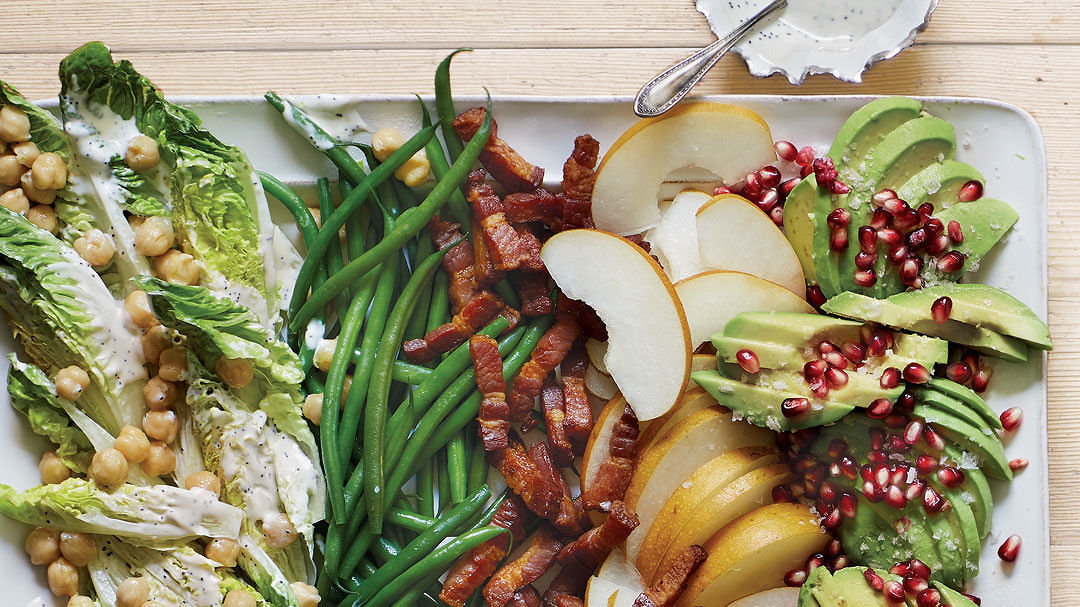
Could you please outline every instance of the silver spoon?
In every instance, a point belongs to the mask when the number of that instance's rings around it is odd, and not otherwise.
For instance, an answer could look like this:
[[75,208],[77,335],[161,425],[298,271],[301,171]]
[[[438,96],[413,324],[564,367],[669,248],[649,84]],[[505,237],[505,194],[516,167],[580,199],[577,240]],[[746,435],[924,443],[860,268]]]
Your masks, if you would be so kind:
[[642,87],[636,97],[634,108],[635,114],[642,117],[653,117],[658,116],[669,110],[691,90],[717,62],[725,54],[764,18],[787,6],[789,0],[772,0],[769,4],[727,35],[663,71]]

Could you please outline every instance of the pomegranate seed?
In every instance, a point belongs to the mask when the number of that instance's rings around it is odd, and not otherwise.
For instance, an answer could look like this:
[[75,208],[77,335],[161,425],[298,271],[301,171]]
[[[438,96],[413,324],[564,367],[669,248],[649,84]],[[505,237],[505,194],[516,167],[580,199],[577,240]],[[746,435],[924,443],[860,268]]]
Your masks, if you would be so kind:
[[905,427],[908,421],[907,417],[901,413],[896,413],[896,408],[894,402],[894,413],[888,416],[883,420],[885,424],[891,428],[899,429]]
[[730,194],[734,192],[731,189],[723,185],[717,185],[713,190],[713,195],[718,196],[724,194]]
[[953,250],[938,258],[937,265],[938,270],[945,273],[954,273],[962,270],[966,259],[963,253]]
[[848,246],[848,237],[847,230],[843,228],[831,230],[829,244],[831,250],[835,252],[842,252],[846,250]]
[[894,226],[898,229],[906,231],[919,225],[920,221],[920,217],[915,209],[914,210],[907,206],[902,213],[894,218]]
[[842,545],[840,540],[834,538],[827,543],[825,547],[824,552],[827,556],[834,557],[841,555],[843,552]]
[[892,217],[888,212],[880,208],[874,211],[869,222],[869,226],[877,230],[883,229],[889,226],[892,221]]
[[875,284],[877,280],[876,273],[871,269],[866,270],[861,270],[854,272],[853,277],[855,284],[861,287],[869,287]]
[[922,364],[915,362],[907,364],[903,371],[903,376],[905,381],[916,384],[924,384],[930,380],[930,372]]
[[831,185],[836,179],[838,175],[833,162],[829,157],[821,157],[813,159],[812,169],[816,177],[817,183],[821,185]]
[[804,366],[803,373],[804,377],[808,382],[814,379],[819,379],[824,377],[824,374],[828,367],[828,363],[825,361],[820,359],[807,362]]
[[928,514],[932,514],[941,511],[944,501],[938,492],[933,487],[927,486],[924,490],[922,496],[922,504],[923,508]]
[[927,588],[919,593],[916,597],[916,602],[918,607],[939,607],[940,603],[940,594],[936,589]]
[[848,381],[848,376],[846,372],[835,366],[830,366],[825,373],[825,378],[828,384],[833,388],[840,388],[846,385]]
[[1026,458],[1016,458],[1009,461],[1009,467],[1012,471],[1016,472],[1025,469],[1029,464],[1029,460]]
[[735,358],[737,362],[742,369],[748,373],[757,373],[760,369],[760,363],[756,354],[752,351],[748,349],[741,349],[736,352]]
[[838,180],[833,180],[829,185],[829,190],[832,194],[841,195],[846,194],[850,192],[850,187],[844,183]]
[[902,584],[895,580],[890,580],[884,583],[882,591],[887,601],[893,603],[901,603],[905,598],[905,592]]
[[893,408],[893,403],[885,398],[880,398],[873,401],[867,409],[865,414],[874,419],[883,419],[891,413]]
[[948,250],[951,242],[948,236],[944,234],[940,234],[930,238],[926,246],[927,253],[932,256],[936,256],[941,254]]
[[965,593],[960,593],[965,597],[973,603],[978,607],[982,605],[981,598],[971,594]]
[[918,228],[908,233],[905,241],[906,245],[910,251],[915,252],[920,250],[927,244],[928,236],[924,228]]
[[899,272],[902,282],[907,285],[911,285],[917,280],[922,269],[922,260],[916,257],[909,257],[900,263]]
[[861,226],[858,230],[858,237],[860,244],[861,250],[867,253],[872,253],[876,252],[878,236],[876,231],[872,228],[868,226]]
[[956,244],[962,243],[964,239],[963,231],[960,223],[956,220],[951,220],[947,226],[947,233],[951,241]]
[[935,209],[933,204],[929,202],[923,202],[917,209],[917,213],[920,218],[920,222],[925,223],[929,221]]
[[801,180],[798,178],[794,178],[783,181],[779,187],[779,193],[784,200],[789,195],[791,191]]
[[744,181],[744,189],[748,197],[755,198],[760,195],[764,188],[760,176],[755,172],[746,174]]
[[806,297],[807,301],[815,308],[819,308],[827,301],[820,287],[816,285],[807,286]]
[[805,456],[800,458],[796,462],[795,467],[796,473],[805,474],[817,465],[817,459],[813,456]]
[[963,361],[956,361],[946,366],[946,377],[952,381],[961,384],[965,384],[972,376],[972,371],[969,365]]
[[832,531],[838,528],[843,521],[843,517],[839,509],[834,508],[823,518],[822,524],[827,530]]
[[[905,453],[909,451],[912,446],[905,442],[902,436],[896,435],[890,435],[887,446],[889,451],[893,453]],[[890,419],[894,419],[896,423],[891,427],[903,428],[906,424],[906,417],[897,415],[891,415],[885,419],[888,424]],[[898,480],[894,483],[900,483],[902,480]]]
[[960,358],[969,365],[972,370],[976,370],[982,367],[981,358],[977,351],[966,349],[962,351]]
[[938,470],[937,475],[938,479],[945,487],[952,488],[960,486],[965,481],[965,475],[963,471],[957,468],[949,466],[945,466]]
[[870,440],[871,449],[877,450],[883,448],[885,437],[885,431],[879,428],[871,428],[868,433]]
[[883,355],[888,348],[888,343],[886,339],[880,335],[874,335],[870,340],[867,346],[867,354],[871,357],[878,357]]
[[[784,209],[781,205],[777,204],[771,208],[768,213],[770,218],[778,227],[783,228],[784,224]],[[772,189],[768,192],[774,192]]]
[[943,450],[946,444],[942,436],[931,426],[927,425],[924,429],[923,434],[923,438],[929,447],[935,450]]
[[854,518],[857,511],[857,500],[854,495],[847,493],[843,493],[839,501],[838,509],[845,518]]
[[909,563],[903,562],[898,562],[891,567],[890,572],[892,574],[902,578],[910,576],[910,570]]
[[912,575],[920,579],[928,581],[931,576],[931,571],[928,565],[927,565],[922,561],[916,558],[912,558],[908,563]]
[[983,194],[983,184],[977,180],[970,180],[962,186],[958,194],[958,200],[961,202],[970,202],[981,198]]
[[883,201],[880,206],[887,212],[895,218],[899,215],[904,213],[906,209],[910,208],[906,202],[898,198],[894,197]]
[[[943,234],[945,229],[944,223],[939,218],[929,218],[924,222],[923,229],[927,232],[928,236],[934,237]],[[932,211],[932,204],[931,206],[931,213]]]
[[897,230],[890,228],[883,228],[878,230],[875,233],[876,240],[880,241],[884,244],[890,247],[900,244],[903,240],[903,235]]
[[919,455],[915,461],[915,465],[916,469],[919,473],[924,475],[932,473],[937,468],[938,464],[937,459],[927,455]]
[[819,492],[819,496],[825,503],[830,505],[834,504],[839,497],[839,493],[836,488],[832,483],[826,481],[821,484]]
[[779,195],[774,187],[769,189],[763,190],[755,204],[765,212],[768,213],[779,203]]
[[802,166],[807,166],[812,164],[815,156],[815,152],[811,146],[806,146],[798,151],[794,160],[797,165]]
[[827,399],[830,389],[824,377],[816,378],[807,383],[809,388],[816,398],[822,400]]
[[934,301],[931,306],[931,315],[935,323],[941,325],[948,321],[949,317],[950,317],[953,305],[951,298],[944,296]]
[[790,141],[782,140],[774,143],[774,148],[778,157],[785,161],[790,162],[794,161],[798,154],[798,150]]
[[999,418],[1003,427],[1006,432],[1014,432],[1020,425],[1023,418],[1023,410],[1019,407],[1013,407],[1006,410],[1000,414]]
[[975,392],[980,393],[984,392],[987,388],[991,377],[993,373],[993,369],[989,367],[982,367],[976,371],[971,380],[971,387]]
[[904,432],[904,440],[909,445],[916,445],[922,434],[923,424],[920,420],[911,420],[906,426]]
[[775,166],[770,165],[763,167],[757,172],[761,183],[764,188],[775,188],[780,184],[781,178],[781,173]]
[[800,178],[805,178],[813,173],[812,163],[808,163],[807,165],[801,166],[799,174],[800,174]]
[[824,355],[825,354],[838,351],[838,347],[834,344],[828,340],[824,340],[819,343],[817,348],[820,354]]
[[838,438],[831,441],[830,442],[827,449],[827,454],[832,458],[838,458],[846,453],[848,446],[847,442],[843,439]]
[[794,497],[789,486],[784,483],[773,488],[772,493],[772,498],[774,503],[793,502]]
[[850,560],[844,555],[839,555],[831,562],[830,568],[834,571],[846,568],[850,565]]
[[918,499],[921,495],[926,486],[924,482],[916,479],[910,484],[908,486],[905,491],[905,496],[909,501]]
[[902,585],[906,593],[914,596],[919,594],[928,588],[928,581],[919,577],[912,575],[903,577]]
[[787,587],[799,587],[803,585],[808,575],[806,571],[801,569],[794,569],[787,572],[784,577],[784,582]]
[[865,350],[860,344],[853,341],[846,341],[841,346],[841,353],[850,361],[856,364],[862,361],[865,357]]
[[898,199],[898,194],[892,189],[885,188],[876,192],[872,198],[872,203],[877,206],[883,206],[888,201]]
[[901,378],[900,370],[894,367],[889,367],[884,370],[881,375],[879,381],[880,386],[882,389],[889,390],[898,386]]
[[905,390],[897,399],[894,404],[897,409],[904,412],[910,413],[913,409],[916,402],[916,397],[912,392]]
[[831,228],[842,228],[846,227],[850,224],[851,214],[846,208],[836,208],[827,215],[827,225]]
[[884,580],[872,568],[867,568],[863,573],[867,581],[875,591],[882,591],[884,587]]
[[781,404],[781,411],[785,418],[789,418],[796,417],[810,411],[810,402],[807,398],[794,397],[785,399]]
[[911,524],[910,518],[906,516],[903,516],[894,523],[894,528],[898,535],[902,535],[906,533]]
[[864,481],[862,489],[865,498],[872,503],[880,502],[883,496],[881,488],[876,485],[871,481]]
[[887,255],[887,257],[890,263],[895,266],[900,265],[908,256],[908,250],[905,244],[899,244],[889,248]]
[[842,370],[847,368],[848,364],[848,359],[839,351],[830,351],[822,356],[822,359],[831,366]]
[[885,502],[890,506],[898,510],[901,510],[905,508],[907,504],[907,499],[901,489],[895,485],[890,485],[885,491]]

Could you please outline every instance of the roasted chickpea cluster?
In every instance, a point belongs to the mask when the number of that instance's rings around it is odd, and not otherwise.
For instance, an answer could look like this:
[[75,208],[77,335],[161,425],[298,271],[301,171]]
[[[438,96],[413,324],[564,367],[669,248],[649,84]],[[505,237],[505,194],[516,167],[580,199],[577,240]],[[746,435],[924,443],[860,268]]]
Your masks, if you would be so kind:
[[47,527],[37,527],[25,538],[24,547],[33,564],[46,567],[46,575],[49,588],[54,595],[72,597],[68,605],[82,605],[75,599],[78,595],[80,584],[80,569],[94,559],[98,552],[98,547],[93,536],[87,533],[71,532],[63,532]]
[[[42,152],[31,139],[30,119],[19,107],[10,104],[0,107],[0,205],[12,211],[23,215],[34,225],[55,234],[59,231],[56,216],[51,206],[56,198],[57,192],[67,184],[68,174],[66,162],[60,155],[52,152]],[[99,259],[103,252],[97,250],[95,259]]]

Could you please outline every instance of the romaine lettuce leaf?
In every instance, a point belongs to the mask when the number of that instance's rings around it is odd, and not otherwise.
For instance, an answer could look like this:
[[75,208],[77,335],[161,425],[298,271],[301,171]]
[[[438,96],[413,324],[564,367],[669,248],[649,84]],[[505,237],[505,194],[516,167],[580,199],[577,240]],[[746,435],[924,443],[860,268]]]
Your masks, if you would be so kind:
[[76,472],[85,472],[95,450],[82,430],[72,424],[60,405],[53,383],[38,367],[21,362],[13,352],[8,356],[10,363],[8,374],[8,391],[12,406],[26,418],[30,428],[34,433],[47,439],[55,446],[55,451],[68,468]]
[[190,490],[163,484],[150,487],[141,487],[126,483],[109,493],[101,489],[92,481],[71,477],[62,483],[41,485],[20,493],[8,485],[0,485],[0,514],[31,525],[54,527],[61,530],[116,535],[136,544],[154,547],[176,546],[199,537],[223,537],[233,539],[238,537],[244,512],[219,500],[214,493],[199,488]]

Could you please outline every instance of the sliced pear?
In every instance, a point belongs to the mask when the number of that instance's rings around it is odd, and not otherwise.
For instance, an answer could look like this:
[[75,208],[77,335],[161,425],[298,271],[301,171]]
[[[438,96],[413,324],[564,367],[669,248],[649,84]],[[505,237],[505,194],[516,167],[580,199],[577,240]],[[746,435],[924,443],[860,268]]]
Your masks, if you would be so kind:
[[624,498],[625,503],[635,510],[639,519],[639,525],[627,538],[626,549],[629,560],[635,561],[645,535],[663,506],[680,485],[695,471],[712,458],[729,450],[747,446],[769,446],[774,444],[773,432],[732,420],[731,412],[719,406],[698,411],[676,425],[647,449],[639,452],[634,472]]
[[637,598],[645,589],[642,579],[636,569],[626,559],[624,549],[616,548],[603,563],[596,575],[591,578],[587,586],[585,600],[586,607],[632,607]]
[[773,311],[815,313],[813,307],[805,301],[801,295],[771,281],[741,272],[733,271],[715,270],[698,274],[680,281],[674,285],[686,314],[691,336],[691,343],[694,348],[708,341],[714,333],[721,331],[729,320],[742,311]]
[[698,210],[712,199],[712,195],[699,190],[687,189],[676,195],[662,216],[659,225],[646,233],[646,239],[653,248],[652,253],[657,254],[664,261],[663,266],[665,271],[673,281],[678,281],[703,271],[696,227],[696,215]]
[[772,220],[754,204],[739,196],[732,194],[724,194],[715,197],[697,212],[697,228],[699,247],[703,266],[709,269],[740,271],[774,282],[797,294],[805,292],[806,284],[801,264],[788,240]]
[[[716,368],[716,359],[714,355],[708,354],[693,354],[691,362],[691,372],[712,369]],[[688,383],[688,388],[696,386],[694,383]]]
[[643,119],[628,129],[607,151],[598,169],[592,197],[593,218],[599,228],[624,235],[640,233],[659,224],[661,216],[658,206],[658,189],[669,174],[678,169],[694,166],[710,171],[728,185],[743,181],[744,175],[776,161],[773,138],[765,121],[751,110],[729,104],[700,102],[680,105],[659,118]]
[[666,570],[660,563],[670,541],[681,529],[681,525],[715,494],[723,490],[748,471],[779,462],[779,454],[775,448],[751,446],[728,451],[707,462],[681,483],[659,512],[644,538],[635,562],[644,579],[653,583],[657,574]]
[[700,410],[717,406],[717,401],[709,393],[699,386],[694,385],[685,391],[675,407],[662,416],[650,422],[649,426],[640,433],[638,440],[638,448],[641,453],[658,439],[662,437],[678,423]]
[[755,593],[737,600],[726,607],[795,607],[798,603],[800,588],[778,587]]
[[617,392],[596,416],[586,446],[580,471],[580,485],[583,492],[590,484],[601,465],[610,455],[610,440],[613,428],[615,424],[621,416],[626,405],[626,400]]
[[614,381],[611,377],[600,372],[594,365],[590,364],[586,370],[584,378],[585,388],[592,394],[599,398],[606,400],[610,399],[618,392],[618,388]]
[[604,358],[607,352],[607,341],[601,341],[591,338],[586,341],[585,346],[590,361],[598,370],[606,375],[610,375],[604,362]]
[[608,349],[604,358],[607,369],[640,420],[649,420],[661,416],[674,405],[689,379],[691,348],[686,316],[670,281],[656,262],[639,247],[624,238],[597,230],[580,229],[564,231],[551,237],[543,246],[541,256],[551,276],[566,296],[589,304],[604,322],[608,333]]
[[697,605],[727,605],[736,600],[767,589],[776,587],[787,571],[802,566],[809,555],[821,550],[829,539],[820,526],[817,518],[805,504],[779,503],[760,507],[730,523],[712,537],[703,547],[709,556],[691,578],[686,589],[677,602],[677,607],[689,607]]

